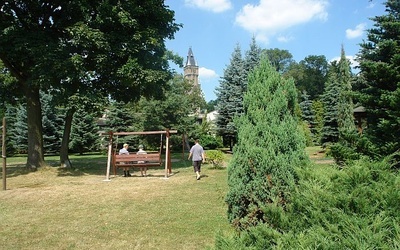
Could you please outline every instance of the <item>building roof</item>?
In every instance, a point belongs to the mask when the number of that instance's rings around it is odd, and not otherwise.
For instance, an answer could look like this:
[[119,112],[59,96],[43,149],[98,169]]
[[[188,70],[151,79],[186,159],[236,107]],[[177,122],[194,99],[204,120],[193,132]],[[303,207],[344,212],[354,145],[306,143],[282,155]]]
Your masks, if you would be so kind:
[[190,46],[188,53],[187,60],[185,66],[197,66],[197,64],[194,58],[194,56],[191,48]]
[[360,107],[356,107],[353,111],[355,113],[365,113],[366,111],[364,107],[362,106],[358,106]]

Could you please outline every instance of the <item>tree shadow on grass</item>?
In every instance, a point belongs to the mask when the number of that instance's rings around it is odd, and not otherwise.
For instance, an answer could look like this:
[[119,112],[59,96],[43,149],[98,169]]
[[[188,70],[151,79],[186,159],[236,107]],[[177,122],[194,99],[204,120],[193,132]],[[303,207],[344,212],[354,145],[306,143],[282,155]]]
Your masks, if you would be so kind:
[[[103,154],[86,154],[82,155],[70,155],[71,168],[64,168],[60,167],[59,156],[53,156],[46,159],[46,163],[49,167],[53,168],[57,168],[57,176],[61,177],[74,176],[78,177],[85,175],[89,175],[106,176],[107,170],[107,156]],[[27,169],[25,163],[12,163],[7,165],[7,169],[6,173],[8,178],[16,177],[16,176],[29,174],[33,171]],[[191,161],[183,159],[180,154],[175,155],[173,153],[171,156],[172,172],[176,172],[182,168],[186,168],[191,166]],[[165,162],[163,161],[160,167],[154,167],[148,169],[158,170],[162,171],[165,167]],[[114,173],[112,166],[110,166],[110,176],[115,174]],[[121,174],[122,170],[118,168],[117,175]],[[137,167],[134,171],[140,171]],[[161,157],[165,160],[165,155]]]

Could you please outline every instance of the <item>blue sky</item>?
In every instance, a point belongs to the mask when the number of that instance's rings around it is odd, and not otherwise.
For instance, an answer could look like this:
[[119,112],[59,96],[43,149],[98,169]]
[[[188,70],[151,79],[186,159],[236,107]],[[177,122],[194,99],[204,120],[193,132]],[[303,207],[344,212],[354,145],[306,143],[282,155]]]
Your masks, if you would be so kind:
[[[255,37],[258,45],[264,49],[277,49],[287,50],[293,55],[293,59],[298,62],[310,55],[324,55],[329,61],[337,59],[340,55],[341,48],[343,44],[347,56],[352,60],[360,50],[359,44],[366,39],[366,29],[373,28],[373,23],[369,18],[385,14],[384,0],[165,0],[165,5],[175,12],[175,21],[184,25],[175,35],[175,39],[166,41],[167,48],[182,56],[186,62],[187,52],[191,48],[200,70],[199,75],[201,87],[207,102],[216,99],[215,88],[219,86],[219,82],[224,73],[224,69],[229,65],[232,53],[237,43],[241,47],[243,57],[248,49],[253,36]],[[173,66],[180,74],[184,70]]]

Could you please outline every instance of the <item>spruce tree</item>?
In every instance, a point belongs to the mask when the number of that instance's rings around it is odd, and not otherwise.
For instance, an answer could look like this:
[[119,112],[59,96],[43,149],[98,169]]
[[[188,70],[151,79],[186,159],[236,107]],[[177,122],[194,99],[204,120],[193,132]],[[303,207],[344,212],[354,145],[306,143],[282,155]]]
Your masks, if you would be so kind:
[[42,114],[43,136],[43,147],[45,153],[54,153],[59,152],[61,146],[61,142],[63,126],[64,121],[63,120],[60,113],[57,109],[53,102],[52,103],[53,99],[52,95],[42,92],[41,91]]
[[[301,112],[301,117],[306,127],[310,134],[311,138],[307,140],[307,146],[311,146],[315,140],[316,139],[314,133],[312,133],[316,130],[315,127],[316,123],[315,122],[315,116],[313,112],[312,105],[312,101],[308,98],[310,97],[307,93],[307,91],[303,91],[301,95],[301,101],[299,105]],[[313,140],[310,143],[309,140]]]
[[352,77],[351,73],[350,62],[346,58],[345,53],[343,47],[342,47],[340,60],[338,64],[337,72],[338,78],[338,82],[340,89],[337,106],[338,135],[339,135],[337,143],[333,144],[331,148],[331,153],[335,160],[339,165],[343,165],[347,160],[353,160],[358,158],[358,154],[354,149],[358,139],[357,131],[355,126],[353,110],[354,108],[352,98]]
[[248,51],[246,51],[244,61],[244,67],[246,77],[259,63],[261,58],[262,49],[258,46],[256,42],[255,37],[253,37],[251,43],[250,42],[250,47]]
[[352,89],[351,82],[352,78],[350,64],[345,55],[344,50],[342,46],[340,60],[332,62],[329,69],[328,78],[322,98],[324,106],[324,125],[322,131],[322,135],[321,142],[324,147],[329,147],[342,140],[341,144],[355,136],[356,130],[353,113],[353,105],[351,93]]
[[11,136],[10,140],[12,141],[13,149],[14,147],[16,153],[27,153],[28,147],[28,131],[26,119],[27,119],[27,114],[25,105],[21,104],[20,104],[15,107],[9,109],[9,115],[11,118],[14,114],[16,116],[11,119],[10,119],[8,127],[10,128]]
[[352,82],[351,70],[350,63],[346,57],[343,45],[341,51],[341,56],[340,60],[338,64],[338,79],[341,91],[340,91],[338,103],[338,119],[339,135],[341,138],[344,134],[351,133],[356,131],[354,120],[354,116],[353,111],[354,107],[351,94],[352,88],[351,82]]
[[330,65],[328,75],[328,79],[325,85],[324,92],[321,99],[323,104],[324,109],[323,120],[323,127],[321,133],[321,143],[324,148],[329,146],[332,144],[337,142],[339,138],[338,111],[338,102],[341,90],[338,79],[337,69],[338,67],[336,61]]
[[224,71],[224,75],[220,81],[220,86],[216,89],[216,93],[218,100],[218,114],[216,122],[218,129],[218,134],[222,136],[226,145],[228,143],[231,150],[236,141],[236,136],[237,132],[233,120],[234,116],[240,116],[243,112],[243,96],[247,79],[244,68],[244,62],[242,58],[241,48],[237,44],[231,57],[230,63]]
[[249,74],[248,88],[243,101],[245,113],[234,121],[238,129],[238,142],[233,151],[233,156],[228,168],[228,181],[229,189],[226,199],[228,206],[228,217],[230,221],[237,229],[241,230],[260,223],[267,223],[272,227],[274,224],[273,210],[283,209],[290,200],[290,194],[294,187],[297,178],[295,168],[300,166],[306,158],[304,151],[305,145],[305,140],[298,126],[298,121],[294,113],[297,105],[297,92],[293,79],[285,80],[271,65],[267,58],[263,58],[257,68]]
[[321,100],[313,100],[312,103],[312,108],[315,120],[314,118],[314,120],[315,126],[311,128],[311,131],[314,136],[315,140],[314,142],[318,145],[320,145],[321,140],[321,136],[323,125],[323,115],[324,113],[323,104]]
[[71,151],[76,152],[80,154],[94,150],[97,150],[99,147],[99,140],[100,138],[98,134],[97,118],[92,114],[82,109],[76,113],[73,119],[73,123],[71,133],[71,139],[69,144]]
[[375,22],[374,27],[368,30],[368,39],[361,44],[361,49],[358,56],[360,65],[360,73],[365,80],[364,84],[359,87],[358,98],[361,104],[366,110],[368,127],[363,132],[363,134],[373,146],[368,148],[368,154],[372,156],[381,156],[388,155],[399,150],[400,146],[400,62],[400,2],[397,0],[388,0],[386,3],[386,15],[378,16],[370,19]]

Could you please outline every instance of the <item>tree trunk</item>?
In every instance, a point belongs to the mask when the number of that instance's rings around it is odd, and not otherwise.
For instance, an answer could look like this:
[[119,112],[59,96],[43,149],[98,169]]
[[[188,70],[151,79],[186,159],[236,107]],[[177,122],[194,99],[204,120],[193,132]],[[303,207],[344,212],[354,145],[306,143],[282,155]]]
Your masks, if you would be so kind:
[[72,168],[72,165],[69,159],[69,142],[72,124],[73,116],[75,112],[75,108],[70,108],[67,112],[65,119],[65,124],[61,146],[60,153],[60,161],[61,167],[66,168]]
[[38,87],[30,86],[25,86],[25,90],[27,115],[28,135],[28,154],[26,167],[34,171],[38,170],[36,169],[45,165],[44,157],[43,144],[42,119],[41,107],[39,89]]

